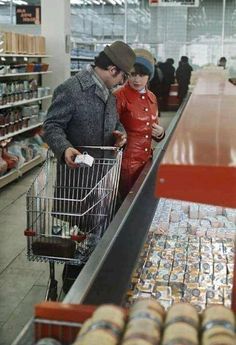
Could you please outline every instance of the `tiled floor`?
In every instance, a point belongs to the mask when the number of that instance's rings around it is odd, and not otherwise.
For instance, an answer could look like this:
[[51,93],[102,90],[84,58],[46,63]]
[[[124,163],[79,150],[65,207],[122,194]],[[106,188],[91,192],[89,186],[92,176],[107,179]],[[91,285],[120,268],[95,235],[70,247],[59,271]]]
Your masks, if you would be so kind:
[[[34,177],[38,173],[38,168],[35,169],[23,177],[0,190],[0,345],[10,345],[19,333],[22,328],[33,315],[33,309],[35,304],[43,300],[45,295],[47,282],[49,274],[48,264],[44,263],[28,262],[26,255],[26,239],[24,236],[24,231],[26,227],[26,210],[25,202],[26,192],[31,184]],[[161,115],[160,122],[166,129],[173,116],[173,112],[166,112]],[[56,271],[60,289],[62,265],[56,265]]]

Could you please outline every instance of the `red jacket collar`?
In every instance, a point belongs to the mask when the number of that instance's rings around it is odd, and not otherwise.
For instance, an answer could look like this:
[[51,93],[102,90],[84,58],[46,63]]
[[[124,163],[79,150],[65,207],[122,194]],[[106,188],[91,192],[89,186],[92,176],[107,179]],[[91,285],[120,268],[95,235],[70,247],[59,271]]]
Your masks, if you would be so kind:
[[[134,89],[129,85],[128,80],[125,85],[123,87],[124,93],[126,96],[127,101],[130,103],[135,98],[142,95],[141,93]],[[146,94],[151,103],[155,103],[156,101],[156,97],[151,91],[146,88]]]

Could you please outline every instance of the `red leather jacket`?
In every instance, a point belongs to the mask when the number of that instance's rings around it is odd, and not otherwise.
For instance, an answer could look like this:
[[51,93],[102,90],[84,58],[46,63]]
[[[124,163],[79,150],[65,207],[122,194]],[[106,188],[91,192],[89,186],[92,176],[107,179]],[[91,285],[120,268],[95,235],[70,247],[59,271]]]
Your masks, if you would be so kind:
[[123,125],[127,133],[127,144],[124,151],[121,170],[121,186],[120,190],[123,197],[127,194],[139,175],[145,164],[151,156],[152,126],[153,123],[158,123],[157,112],[158,109],[155,95],[149,90],[145,93],[140,93],[129,86],[128,81],[124,86],[120,88],[114,93],[117,100],[117,107],[120,117],[120,121]]

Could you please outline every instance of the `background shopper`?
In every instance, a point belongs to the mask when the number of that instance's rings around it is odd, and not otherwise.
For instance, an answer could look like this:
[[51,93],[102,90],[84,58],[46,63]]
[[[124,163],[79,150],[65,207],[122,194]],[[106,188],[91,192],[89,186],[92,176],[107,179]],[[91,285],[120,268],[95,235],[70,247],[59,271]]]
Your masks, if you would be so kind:
[[161,90],[162,88],[162,106],[163,110],[166,110],[168,107],[168,101],[171,85],[172,84],[175,82],[175,74],[174,61],[172,58],[168,58],[165,62],[160,64],[160,68],[162,72],[163,76],[162,85]]
[[188,62],[188,57],[186,56],[182,56],[178,67],[176,71],[176,77],[178,85],[178,97],[181,103],[187,94],[191,76],[192,68]]
[[157,101],[155,96],[147,87],[148,80],[153,76],[154,70],[154,59],[152,55],[149,51],[142,49],[135,49],[136,58],[135,63],[132,69],[127,83],[116,91],[115,95],[117,99],[117,108],[120,116],[120,120],[124,127],[127,133],[127,143],[124,150],[121,171],[120,192],[123,199],[127,194],[138,177],[147,161],[151,158],[152,154],[151,144],[152,138],[154,138],[159,141],[164,137],[165,133],[163,128],[158,125],[158,119],[157,115],[158,111]]
[[162,88],[163,74],[160,68],[160,63],[156,61],[155,57],[154,59],[154,74],[150,81],[149,80],[149,85],[148,87],[151,92],[156,96],[158,104],[160,105],[161,100],[162,96]]
[[222,57],[219,59],[218,66],[223,67],[223,69],[227,69],[226,68],[227,59],[224,57]]

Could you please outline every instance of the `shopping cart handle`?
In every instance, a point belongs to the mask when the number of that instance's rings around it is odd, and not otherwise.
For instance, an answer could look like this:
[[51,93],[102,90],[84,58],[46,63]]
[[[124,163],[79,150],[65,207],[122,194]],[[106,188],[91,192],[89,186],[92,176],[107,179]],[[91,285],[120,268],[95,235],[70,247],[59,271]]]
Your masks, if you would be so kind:
[[95,149],[102,150],[106,150],[119,151],[120,149],[119,147],[111,146],[79,146],[80,150],[82,148]]

